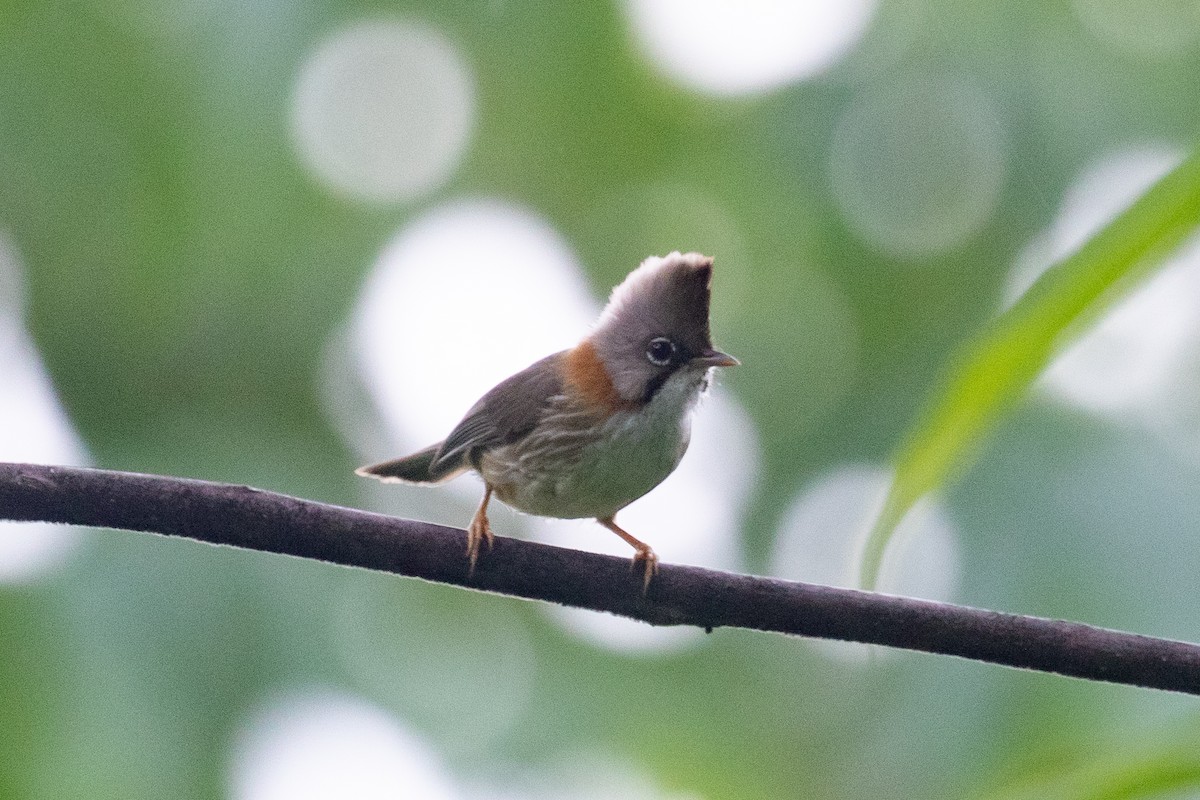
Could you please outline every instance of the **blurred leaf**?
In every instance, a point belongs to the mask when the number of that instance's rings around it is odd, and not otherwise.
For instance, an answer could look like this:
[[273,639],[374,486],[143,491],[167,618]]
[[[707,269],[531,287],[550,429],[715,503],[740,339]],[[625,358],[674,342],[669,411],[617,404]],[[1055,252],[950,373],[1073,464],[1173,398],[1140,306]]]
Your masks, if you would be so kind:
[[914,427],[894,459],[894,478],[883,507],[867,539],[859,567],[860,585],[871,589],[877,580],[886,548],[898,524],[922,497],[951,480],[981,447],[984,437],[1019,399],[1057,353],[1128,292],[1145,281],[1172,250],[1200,224],[1200,153],[1192,155],[1077,251],[1051,268],[1010,308],[959,351],[940,387],[933,394],[926,414]]
[[1200,759],[1195,730],[1172,730],[1170,740],[1155,743],[1152,747],[1131,750],[1125,745],[1115,752],[1107,752],[1081,765],[1058,772],[1025,778],[997,792],[985,792],[986,800],[1120,800],[1142,800],[1193,797],[1200,784]]

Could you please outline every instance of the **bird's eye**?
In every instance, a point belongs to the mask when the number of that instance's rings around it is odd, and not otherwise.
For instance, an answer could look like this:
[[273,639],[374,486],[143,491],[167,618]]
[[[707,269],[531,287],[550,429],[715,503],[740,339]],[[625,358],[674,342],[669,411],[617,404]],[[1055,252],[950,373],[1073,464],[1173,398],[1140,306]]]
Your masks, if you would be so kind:
[[646,355],[649,361],[658,366],[665,366],[669,364],[676,352],[676,347],[672,341],[663,337],[658,337],[650,341],[646,351]]

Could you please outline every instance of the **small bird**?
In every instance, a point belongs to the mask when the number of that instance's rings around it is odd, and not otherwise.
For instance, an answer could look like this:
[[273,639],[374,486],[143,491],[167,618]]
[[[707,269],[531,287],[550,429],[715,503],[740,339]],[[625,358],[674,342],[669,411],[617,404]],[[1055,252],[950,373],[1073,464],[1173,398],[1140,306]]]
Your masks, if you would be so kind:
[[534,515],[566,519],[593,518],[634,547],[633,566],[644,562],[644,591],[659,567],[654,549],[617,525],[615,514],[660,484],[677,467],[689,444],[692,411],[709,384],[712,368],[736,366],[739,360],[712,347],[709,318],[712,259],[701,254],[673,252],[664,257],[649,257],[615,289],[591,333],[572,348],[549,355],[498,384],[475,403],[445,440],[406,457],[359,468],[357,474],[389,482],[437,484],[474,469],[486,484],[482,501],[467,529],[469,569],[473,572],[482,542],[494,542],[486,510],[493,495],[514,509]]

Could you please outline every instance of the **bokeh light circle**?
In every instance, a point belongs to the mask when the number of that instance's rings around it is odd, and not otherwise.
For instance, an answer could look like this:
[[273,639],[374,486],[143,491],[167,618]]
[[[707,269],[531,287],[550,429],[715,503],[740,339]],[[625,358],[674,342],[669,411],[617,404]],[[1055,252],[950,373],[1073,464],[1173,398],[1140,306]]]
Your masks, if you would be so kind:
[[358,800],[388,800],[399,797],[415,797],[424,800],[453,800],[458,794],[433,750],[388,713],[358,698],[323,689],[279,694],[250,716],[234,744],[228,796],[234,800],[328,800],[332,798],[354,798]]
[[570,346],[587,331],[595,306],[577,260],[566,242],[546,220],[519,206],[491,200],[469,200],[444,205],[412,221],[386,246],[363,288],[352,325],[352,343],[366,383],[402,449],[417,449],[445,437],[477,398],[501,380],[553,351]]
[[[883,504],[890,482],[890,472],[874,466],[851,463],[831,470],[801,489],[792,501],[779,526],[770,563],[770,574],[788,579],[857,589],[858,566],[866,537]],[[953,600],[960,581],[961,559],[957,528],[940,502],[928,498],[915,506],[898,527],[884,557],[876,589],[887,593],[945,602]],[[827,654],[858,660],[868,650],[863,646],[821,640],[813,644]]]
[[1006,165],[1004,137],[999,115],[986,95],[965,83],[938,78],[871,89],[853,100],[835,127],[830,168],[833,196],[848,226],[872,247],[897,258],[915,260],[932,256],[963,245],[987,223],[996,208],[1004,184]]
[[293,98],[292,129],[303,162],[331,189],[350,198],[378,202],[409,200],[444,183],[462,158],[473,126],[475,100],[472,73],[457,48],[435,29],[423,24],[395,21],[360,22],[328,37],[302,66]]
[[877,0],[744,0],[735,3],[724,0],[627,0],[625,5],[637,42],[656,67],[680,84],[705,93],[730,96],[759,94],[816,75],[837,62],[863,35],[876,10]]

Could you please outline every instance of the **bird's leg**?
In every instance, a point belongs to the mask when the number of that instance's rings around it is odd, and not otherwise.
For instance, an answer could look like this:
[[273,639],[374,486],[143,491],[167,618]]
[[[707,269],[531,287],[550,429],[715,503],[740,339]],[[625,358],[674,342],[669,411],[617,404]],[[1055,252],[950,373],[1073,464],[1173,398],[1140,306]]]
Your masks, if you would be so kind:
[[643,593],[647,591],[652,578],[658,572],[658,557],[650,546],[631,535],[616,524],[613,516],[605,518],[598,518],[597,521],[611,531],[616,534],[636,550],[632,560],[632,568],[636,568],[639,561],[645,561]]
[[493,535],[487,516],[487,509],[493,489],[490,484],[485,484],[485,491],[483,498],[468,527],[467,532],[468,536],[466,553],[469,559],[469,576],[473,575],[480,548],[483,540],[487,541],[490,550],[493,544]]

